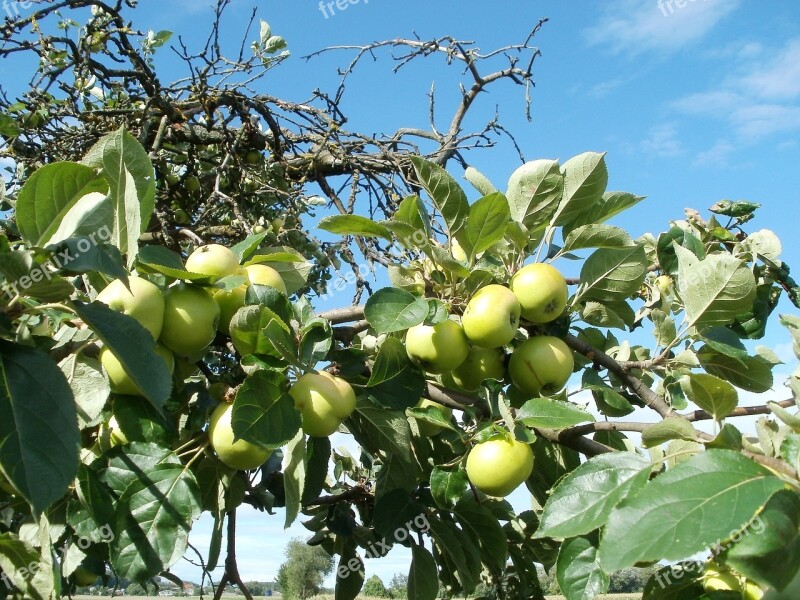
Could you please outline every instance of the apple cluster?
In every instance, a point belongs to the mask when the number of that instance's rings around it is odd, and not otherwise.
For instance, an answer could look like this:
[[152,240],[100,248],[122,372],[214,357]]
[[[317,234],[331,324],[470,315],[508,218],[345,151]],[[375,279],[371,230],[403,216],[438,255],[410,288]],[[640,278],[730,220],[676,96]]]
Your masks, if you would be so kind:
[[[442,383],[448,388],[468,393],[477,392],[486,379],[504,381],[509,377],[513,391],[526,397],[556,394],[565,386],[574,369],[572,352],[560,338],[547,335],[533,335],[519,342],[521,318],[535,326],[550,323],[562,315],[567,305],[568,293],[566,281],[559,271],[549,264],[535,263],[522,268],[512,277],[509,287],[492,283],[479,289],[469,300],[459,323],[451,318],[432,325],[420,324],[410,328],[406,335],[405,345],[408,358],[426,372],[439,376]],[[505,434],[499,433],[489,439],[476,444],[469,453],[466,463],[467,476],[476,488],[491,496],[506,496],[526,479],[533,469],[533,454],[530,446]],[[434,435],[438,432],[435,425],[425,423],[423,434]],[[509,359],[505,349],[513,347]]]

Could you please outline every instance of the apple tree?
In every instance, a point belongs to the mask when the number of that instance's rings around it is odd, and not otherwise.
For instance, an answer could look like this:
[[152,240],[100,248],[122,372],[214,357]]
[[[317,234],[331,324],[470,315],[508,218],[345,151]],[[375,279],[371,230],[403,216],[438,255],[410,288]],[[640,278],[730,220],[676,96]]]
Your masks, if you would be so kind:
[[[797,290],[774,232],[751,228],[758,204],[720,200],[706,213],[692,210],[638,238],[609,222],[644,199],[629,192],[609,191],[605,155],[587,151],[564,162],[538,160],[508,166],[508,181],[500,187],[463,162],[467,146],[503,129],[494,122],[477,135],[462,132],[464,113],[487,84],[505,78],[529,85],[535,55],[529,40],[499,52],[511,64],[491,75],[480,71],[488,57],[454,39],[392,41],[407,51],[402,62],[437,52],[466,65],[470,84],[447,133],[402,130],[384,143],[343,131],[337,96],[319,96],[325,109],[245,94],[247,82],[227,88],[221,82],[249,69],[273,69],[285,60],[285,41],[263,24],[251,59],[224,60],[214,39],[225,2],[219,2],[211,42],[200,59],[179,44],[192,75],[224,95],[192,97],[186,87],[158,85],[153,54],[169,32],[139,34],[120,16],[123,5],[75,0],[4,25],[2,53],[35,52],[42,58],[31,91],[16,103],[1,103],[0,127],[16,169],[0,240],[0,382],[0,596],[46,599],[66,595],[92,577],[148,583],[157,575],[178,581],[171,569],[187,552],[197,554],[205,574],[223,566],[215,598],[231,583],[251,598],[236,565],[236,515],[245,503],[289,524],[301,519],[310,533],[308,541],[336,558],[336,598],[355,598],[364,584],[364,557],[381,557],[400,544],[410,550],[408,598],[465,597],[542,598],[540,565],[554,573],[568,600],[593,598],[607,590],[611,573],[636,565],[670,562],[649,579],[643,598],[760,598],[765,590],[790,590],[798,568],[800,427],[796,412],[800,383],[793,375],[783,395],[774,391],[775,352],[758,344],[769,323],[780,321],[800,352],[800,317],[775,313],[782,296],[797,307]],[[321,310],[314,304],[341,259],[354,268],[355,302]],[[208,548],[191,545],[191,526],[204,513],[215,523]],[[390,286],[373,290],[357,262],[362,259],[385,270]],[[314,232],[302,225],[322,194],[330,210]],[[84,76],[60,97],[47,91],[68,69]],[[531,509],[520,511],[504,498],[523,484],[531,495]],[[332,446],[331,435],[346,435],[360,447],[357,457]],[[92,7],[84,26],[55,11]],[[344,77],[382,44],[362,48]],[[430,153],[406,143],[408,134],[429,140]],[[765,395],[759,406],[742,405],[743,392]],[[736,422],[758,414],[754,437]],[[59,33],[48,33],[47,22],[61,17]],[[34,23],[44,33],[27,38]],[[376,202],[363,211],[362,195]]]

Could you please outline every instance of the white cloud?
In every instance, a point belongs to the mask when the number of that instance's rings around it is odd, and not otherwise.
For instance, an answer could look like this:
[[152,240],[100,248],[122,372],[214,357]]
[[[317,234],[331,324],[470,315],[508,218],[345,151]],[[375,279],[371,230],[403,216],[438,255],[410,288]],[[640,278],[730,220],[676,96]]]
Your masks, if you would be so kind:
[[634,54],[648,50],[672,52],[700,40],[715,27],[718,22],[738,8],[741,0],[649,0],[645,2],[638,0],[617,0],[606,3],[600,22],[585,32],[587,42],[591,45],[609,46],[615,52],[629,52]]
[[642,150],[648,155],[660,157],[668,157],[675,156],[682,153],[683,149],[680,141],[678,137],[677,123],[664,123],[651,129],[648,136],[642,143]]
[[752,72],[740,79],[736,79],[734,84],[739,86],[750,94],[764,99],[776,101],[797,99],[800,95],[800,39],[793,39],[783,49],[762,65],[754,65]]
[[699,153],[696,157],[693,163],[696,166],[708,166],[725,167],[729,166],[729,158],[736,149],[736,146],[726,139],[721,139],[716,141],[712,147]]

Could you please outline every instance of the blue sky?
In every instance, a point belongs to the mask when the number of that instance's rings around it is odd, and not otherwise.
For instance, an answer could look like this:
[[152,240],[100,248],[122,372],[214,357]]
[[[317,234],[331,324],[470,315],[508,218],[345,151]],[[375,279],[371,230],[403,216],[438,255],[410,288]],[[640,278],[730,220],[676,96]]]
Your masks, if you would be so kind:
[[[324,15],[316,0],[233,0],[223,33],[233,52],[252,6],[289,42],[292,58],[263,81],[262,89],[275,96],[304,100],[314,88],[332,91],[337,83],[336,66],[348,63],[350,53],[332,54],[306,62],[300,57],[326,46],[355,44],[416,34],[424,39],[448,34],[475,42],[484,50],[521,41],[541,16],[551,18],[536,39],[542,53],[534,68],[533,122],[524,119],[523,91],[505,82],[480,98],[467,125],[478,129],[497,110],[504,125],[514,133],[527,159],[559,157],[562,161],[587,150],[608,151],[609,187],[648,196],[648,200],[614,222],[635,234],[664,231],[688,206],[702,211],[720,199],[748,199],[764,204],[750,229],[771,228],[783,240],[784,258],[791,265],[800,263],[800,243],[796,234],[800,193],[800,4],[793,0],[763,2],[731,0],[608,0],[601,2],[550,0],[441,2],[361,0]],[[458,97],[458,71],[447,69],[439,56],[416,62],[394,76],[386,54],[379,61],[362,63],[352,78],[343,104],[353,130],[387,132],[401,126],[427,126],[427,92],[435,81],[440,126],[447,122]],[[245,508],[241,512],[238,555],[244,579],[269,579],[275,576],[288,538],[308,534],[301,526],[282,531],[282,515],[271,517]],[[169,29],[199,47],[211,14],[208,0],[142,0],[133,20],[137,28]],[[502,140],[496,149],[468,154],[467,159],[502,189],[519,162],[512,145]],[[393,573],[407,571],[409,554],[397,549],[383,560],[367,562],[367,575],[379,574],[387,583]],[[763,341],[791,361],[788,335],[775,324]],[[191,537],[198,548],[208,548],[209,522],[203,519]],[[199,581],[198,569],[179,562],[176,574]],[[168,72],[177,66],[167,48],[156,58]],[[521,510],[530,506],[526,495],[519,490],[512,499]],[[349,303],[349,291],[333,298],[333,304]],[[783,378],[794,366],[785,365],[779,370]],[[8,67],[0,66],[0,76],[9,77]],[[564,270],[578,269],[575,264],[565,263]],[[336,443],[347,443],[345,436],[338,436]],[[784,302],[783,313],[794,310]]]

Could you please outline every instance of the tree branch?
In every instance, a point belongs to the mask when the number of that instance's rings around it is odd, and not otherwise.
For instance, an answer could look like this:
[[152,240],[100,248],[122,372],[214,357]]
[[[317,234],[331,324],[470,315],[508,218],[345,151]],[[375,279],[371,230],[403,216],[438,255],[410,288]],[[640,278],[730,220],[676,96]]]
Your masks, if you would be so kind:
[[244,596],[247,600],[254,600],[247,587],[242,580],[238,568],[236,556],[236,509],[232,509],[228,514],[227,533],[227,553],[225,563],[225,572],[219,584],[213,600],[219,600],[224,592],[226,585],[228,581],[237,585]]

